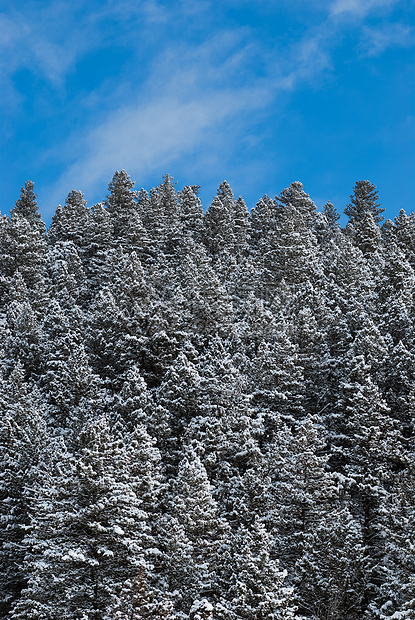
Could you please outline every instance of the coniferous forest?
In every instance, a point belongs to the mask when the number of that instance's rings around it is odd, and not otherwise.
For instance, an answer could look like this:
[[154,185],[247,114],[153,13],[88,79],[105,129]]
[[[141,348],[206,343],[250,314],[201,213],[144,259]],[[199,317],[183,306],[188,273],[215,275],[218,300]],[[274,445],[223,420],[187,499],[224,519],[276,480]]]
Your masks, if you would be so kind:
[[341,229],[336,207],[328,201],[321,214],[297,181],[273,199],[265,195],[250,212],[225,181],[204,213],[196,185],[178,189],[168,174],[156,189],[136,191],[126,171],[115,173],[105,200],[89,209],[81,192],[71,191],[64,206],[57,208],[48,231],[39,213],[32,181],[26,183],[12,211],[0,218],[0,617],[15,620],[238,620],[343,620],[415,618],[415,312],[415,215],[399,211],[394,221],[384,221],[375,185],[358,180],[345,211],[349,223]]

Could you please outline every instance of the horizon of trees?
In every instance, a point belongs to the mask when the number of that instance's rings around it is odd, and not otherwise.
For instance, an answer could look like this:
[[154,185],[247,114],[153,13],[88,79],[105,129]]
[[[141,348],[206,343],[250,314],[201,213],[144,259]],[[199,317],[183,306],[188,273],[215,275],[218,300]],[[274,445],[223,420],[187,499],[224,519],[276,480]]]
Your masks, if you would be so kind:
[[48,230],[39,214],[33,182],[27,181],[10,215],[0,216],[0,617],[15,620],[131,620],[140,618],[190,620],[398,620],[415,618],[415,454],[414,447],[415,381],[415,214],[400,210],[394,221],[384,219],[375,184],[358,180],[345,210],[349,224],[341,229],[337,209],[328,201],[321,214],[299,181],[292,184],[273,199],[265,195],[250,212],[225,180],[205,213],[195,185],[178,190],[168,174],[157,188],[137,191],[125,170],[115,173],[104,201],[88,208],[82,192],[73,190],[55,212]]

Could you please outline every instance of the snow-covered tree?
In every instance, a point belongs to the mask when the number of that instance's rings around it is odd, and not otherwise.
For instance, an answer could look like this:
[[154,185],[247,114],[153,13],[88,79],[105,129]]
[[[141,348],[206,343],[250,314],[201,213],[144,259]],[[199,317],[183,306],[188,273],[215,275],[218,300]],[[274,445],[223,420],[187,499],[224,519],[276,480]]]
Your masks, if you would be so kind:
[[103,618],[114,592],[120,591],[124,582],[143,567],[150,567],[154,544],[148,522],[148,515],[142,509],[141,489],[143,482],[143,454],[147,455],[151,440],[142,428],[125,437],[110,429],[105,418],[101,417],[86,424],[77,439],[77,449],[75,454],[66,448],[63,438],[57,439],[45,453],[35,473],[37,479],[26,491],[31,501],[28,531],[23,541],[26,551],[24,569],[28,573],[27,584],[11,613],[12,619],[75,618]]
[[30,499],[25,492],[25,488],[33,478],[31,471],[37,465],[42,448],[47,439],[44,411],[40,395],[25,383],[23,368],[18,364],[7,380],[0,379],[0,407],[1,411],[0,426],[0,591],[0,616],[6,618],[13,603],[17,601],[21,591],[25,586],[27,574],[23,566],[24,552],[22,542],[29,519]]
[[344,212],[348,217],[350,222],[353,226],[364,217],[364,213],[370,213],[373,217],[375,223],[378,224],[383,220],[383,216],[381,215],[384,211],[378,202],[378,192],[375,185],[366,180],[356,181],[353,194],[350,197],[351,203],[347,205]]

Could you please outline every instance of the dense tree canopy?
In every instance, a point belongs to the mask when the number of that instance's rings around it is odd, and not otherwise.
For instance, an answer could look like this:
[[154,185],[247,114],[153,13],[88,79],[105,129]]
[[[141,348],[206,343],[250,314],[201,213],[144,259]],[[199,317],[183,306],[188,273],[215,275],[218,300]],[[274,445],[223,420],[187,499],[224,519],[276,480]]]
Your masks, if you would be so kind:
[[15,620],[117,620],[157,619],[204,620],[393,620],[415,618],[414,440],[415,396],[415,215],[400,211],[394,220],[384,222],[375,184],[358,180],[345,211],[350,222],[342,229],[336,207],[328,201],[321,214],[299,181],[292,184],[273,199],[265,195],[250,212],[225,180],[205,212],[196,185],[178,189],[168,174],[156,189],[136,191],[127,171],[116,171],[104,201],[89,208],[81,191],[71,191],[63,207],[59,206],[47,231],[39,213],[33,183],[28,180],[10,214],[0,217],[0,617]]

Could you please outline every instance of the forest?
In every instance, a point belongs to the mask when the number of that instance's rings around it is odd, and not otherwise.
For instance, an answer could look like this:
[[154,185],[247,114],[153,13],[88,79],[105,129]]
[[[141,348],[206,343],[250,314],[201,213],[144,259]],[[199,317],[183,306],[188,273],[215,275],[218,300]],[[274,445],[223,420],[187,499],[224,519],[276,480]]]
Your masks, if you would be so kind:
[[124,169],[113,176],[105,200],[89,208],[81,191],[72,191],[46,227],[39,212],[33,182],[27,180],[13,209],[0,217],[0,617],[12,620],[395,620],[415,619],[415,214],[400,210],[393,221],[384,219],[375,184],[358,180],[344,212],[349,222],[342,229],[336,207],[328,201],[320,213],[300,182],[294,182],[273,199],[266,195],[250,210],[224,180],[208,208],[203,209],[196,185],[179,189],[168,174],[156,188],[139,190]]

